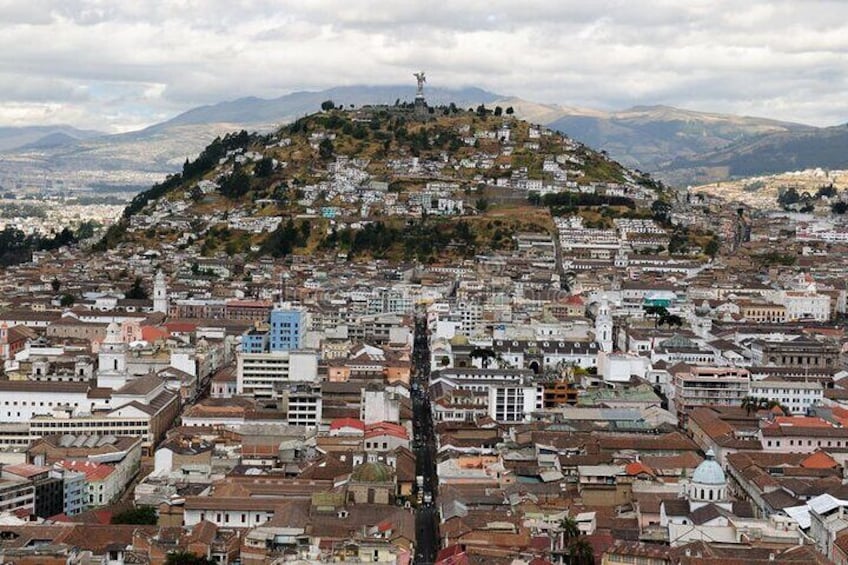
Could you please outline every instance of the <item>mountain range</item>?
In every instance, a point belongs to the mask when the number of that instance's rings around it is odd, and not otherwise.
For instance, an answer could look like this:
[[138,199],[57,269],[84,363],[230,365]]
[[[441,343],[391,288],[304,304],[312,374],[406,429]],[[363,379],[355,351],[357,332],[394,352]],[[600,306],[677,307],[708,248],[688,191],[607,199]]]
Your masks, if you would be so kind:
[[[532,102],[475,88],[454,89],[426,88],[428,103],[433,107],[453,102],[462,109],[483,104],[513,108],[518,117],[551,127],[608,154],[625,165],[644,171],[675,185],[698,184],[730,178],[818,167],[835,169],[848,167],[848,126],[823,128],[762,118],[692,111],[666,106],[639,106],[620,111],[607,111]],[[414,100],[414,86],[347,86],[312,92],[298,92],[272,99],[249,97],[195,108],[164,122],[133,132],[111,135],[63,126],[0,128],[0,178],[18,177],[36,182],[46,176],[74,178],[81,184],[143,188],[178,170],[185,160],[193,158],[215,137],[236,130],[267,131],[317,110],[323,101],[331,100],[337,105],[389,104]]]

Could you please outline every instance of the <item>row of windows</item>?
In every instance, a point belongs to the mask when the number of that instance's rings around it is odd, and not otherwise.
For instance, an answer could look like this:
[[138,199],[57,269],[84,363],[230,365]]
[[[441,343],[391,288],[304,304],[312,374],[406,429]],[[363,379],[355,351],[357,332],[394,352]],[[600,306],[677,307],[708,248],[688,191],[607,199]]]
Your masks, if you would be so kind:
[[[826,443],[822,440],[811,440],[807,440],[806,446],[810,447],[814,446],[819,447],[848,447],[848,441],[834,440],[827,440]],[[781,447],[782,444],[781,440],[767,440],[767,447]],[[790,448],[796,446],[796,440],[788,440]],[[797,447],[804,447],[804,440],[797,440]]]
[[[225,513],[215,513],[216,518],[215,523],[219,524],[226,523],[230,523],[230,512]],[[240,513],[240,523],[245,524],[249,521],[249,513]],[[254,518],[255,523],[260,523],[263,519],[263,514],[259,513],[255,513]],[[273,513],[269,512],[264,513],[264,520],[269,520],[273,517]],[[200,514],[200,521],[206,520],[206,513],[202,512]]]
[[[771,397],[775,395],[780,394],[785,391],[780,390],[770,389],[755,389],[751,391],[751,395],[760,396],[767,396]],[[798,396],[806,397],[812,399],[820,398],[822,395],[822,391],[815,391],[817,392],[794,393]],[[790,397],[783,397],[783,402],[788,402]]]
[[[20,407],[21,406],[33,406],[31,407],[39,406],[43,407],[45,405],[49,407],[56,406],[66,406],[70,404],[65,402],[41,401],[31,401],[28,405],[27,401],[20,401]],[[8,401],[4,401],[4,406],[18,406],[19,402],[17,401]],[[78,407],[79,403],[74,402],[73,406]]]

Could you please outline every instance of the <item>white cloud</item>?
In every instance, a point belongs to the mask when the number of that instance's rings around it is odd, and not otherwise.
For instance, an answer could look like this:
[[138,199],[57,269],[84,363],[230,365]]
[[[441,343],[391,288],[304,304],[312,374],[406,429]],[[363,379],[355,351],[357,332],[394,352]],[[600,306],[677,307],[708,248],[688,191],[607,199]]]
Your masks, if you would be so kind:
[[308,2],[269,0],[149,0],[141,3],[112,0],[0,0],[0,123],[11,124],[31,116],[34,122],[60,121],[79,126],[118,130],[150,123],[201,104],[250,95],[272,97],[298,90],[349,84],[393,84],[410,82],[411,70],[426,69],[430,85],[455,87],[472,85],[532,100],[611,109],[659,103],[712,111],[738,112],[826,125],[848,121],[848,102],[843,95],[848,75],[848,4],[840,2],[689,0],[622,1],[474,0],[441,3],[382,0],[315,0]]

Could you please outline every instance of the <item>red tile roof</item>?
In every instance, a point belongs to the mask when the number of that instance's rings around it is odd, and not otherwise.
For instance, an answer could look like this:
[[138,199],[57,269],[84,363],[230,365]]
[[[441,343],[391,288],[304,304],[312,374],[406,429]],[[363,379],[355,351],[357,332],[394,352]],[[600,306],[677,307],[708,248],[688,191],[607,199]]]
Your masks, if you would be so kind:
[[115,469],[112,465],[102,464],[85,460],[62,460],[58,462],[63,468],[74,471],[85,473],[87,481],[99,481],[104,479],[113,473]]
[[339,418],[331,421],[330,426],[330,430],[335,430],[347,427],[353,428],[365,431],[365,424],[360,420],[352,418]]
[[365,438],[370,438],[378,436],[387,435],[403,439],[409,439],[407,431],[403,426],[388,422],[381,422],[365,426]]
[[799,463],[801,464],[799,466],[810,469],[831,469],[839,466],[839,463],[832,457],[828,454],[822,451],[817,451]]
[[50,468],[31,464],[15,464],[13,465],[6,465],[2,467],[4,472],[6,472],[25,478],[29,478],[47,472],[49,472]]
[[649,467],[640,461],[633,461],[625,466],[625,473],[630,476],[636,476],[642,474],[647,474],[653,476],[655,475],[655,472]]

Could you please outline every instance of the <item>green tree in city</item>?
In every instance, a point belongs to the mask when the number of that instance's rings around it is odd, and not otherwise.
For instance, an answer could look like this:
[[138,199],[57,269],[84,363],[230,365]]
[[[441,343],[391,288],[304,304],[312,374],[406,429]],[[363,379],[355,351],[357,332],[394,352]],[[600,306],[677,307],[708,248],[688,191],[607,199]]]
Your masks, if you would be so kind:
[[141,277],[136,276],[134,280],[133,284],[125,295],[126,298],[131,299],[147,299],[149,295],[142,285],[142,281]]
[[168,554],[165,561],[165,565],[216,565],[216,561],[185,551],[176,551]]
[[111,524],[144,525],[156,525],[158,518],[156,508],[152,506],[139,506],[112,515]]

